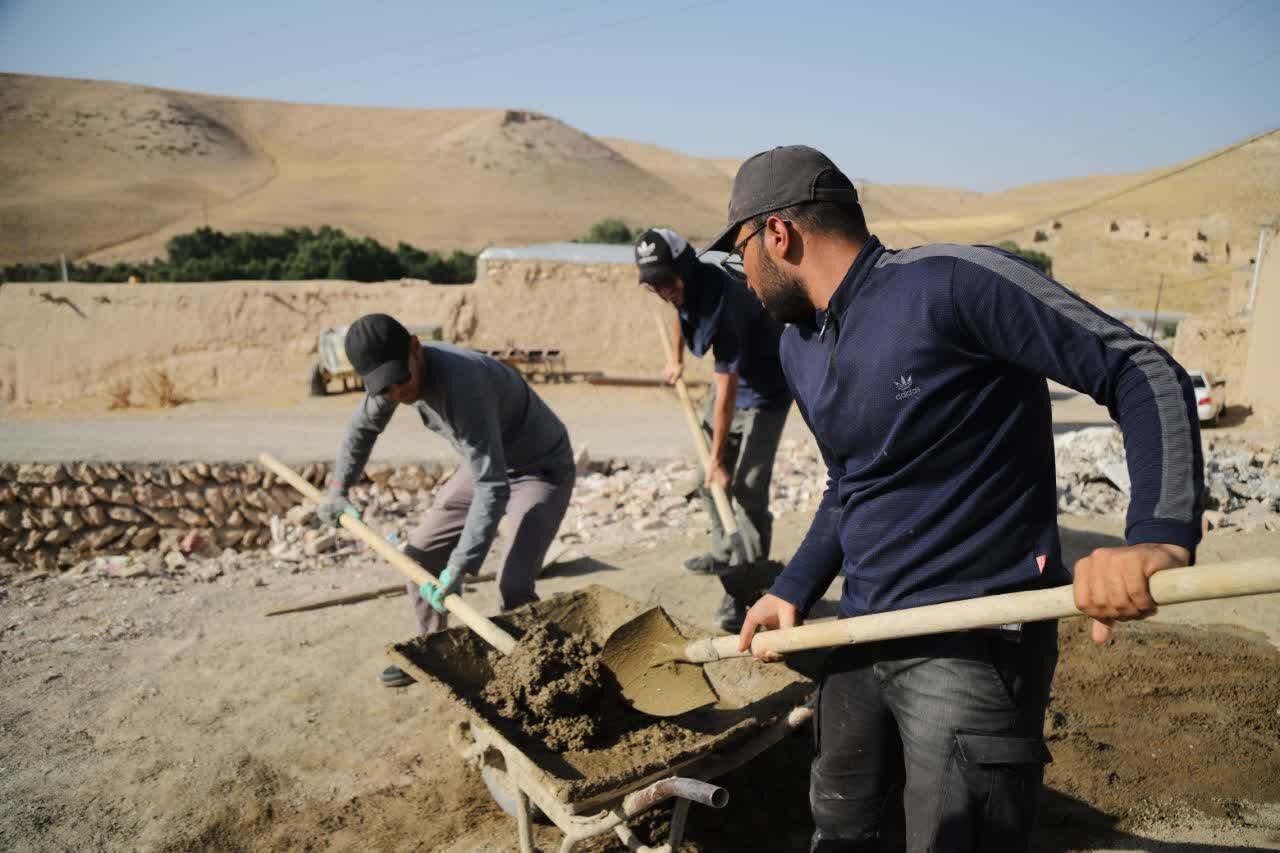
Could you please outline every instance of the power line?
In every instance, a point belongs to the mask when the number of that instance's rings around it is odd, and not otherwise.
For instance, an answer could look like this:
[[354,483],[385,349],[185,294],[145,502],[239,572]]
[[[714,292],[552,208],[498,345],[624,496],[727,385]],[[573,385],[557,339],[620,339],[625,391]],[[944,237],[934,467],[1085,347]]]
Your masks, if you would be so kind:
[[[554,34],[542,38],[522,41],[517,45],[505,45],[495,50],[483,50],[448,58],[442,63],[423,63],[403,69],[397,73],[406,73],[412,70],[420,71],[428,69],[436,71],[501,54],[508,54],[533,47],[537,47],[631,24],[655,20],[653,10],[649,9],[643,14],[617,19],[599,24]],[[724,4],[729,0],[701,0],[684,6],[681,11],[686,12],[701,8]],[[349,88],[353,84],[376,78],[372,75],[360,80],[347,82],[335,89]],[[377,77],[384,77],[387,72],[381,72]],[[329,92],[336,90],[330,87]]]
[[[1200,277],[1188,279],[1182,279],[1167,281],[1165,285],[1166,289],[1199,285],[1204,285],[1208,282],[1218,282],[1210,286],[1219,289],[1229,289],[1231,285],[1230,281],[1231,269],[1216,271]],[[1146,293],[1150,291],[1150,286],[1142,286],[1121,288],[1108,286],[1104,289],[1110,294]]]
[[[1153,121],[1163,118],[1171,113],[1185,108],[1185,104],[1179,103],[1161,112],[1143,119],[1125,128],[1117,133],[1108,133],[1070,151],[1064,156],[1065,160],[1083,152],[1102,139],[1113,140],[1118,137],[1122,137],[1135,130],[1149,126]],[[1280,46],[1259,59],[1230,71],[1227,75],[1196,91],[1195,95],[1203,94],[1211,90],[1218,89],[1248,71],[1269,61],[1280,53]]]
[[1203,26],[1199,26],[1178,43],[1171,47],[1158,52],[1152,60],[1130,72],[1109,87],[1087,99],[1090,103],[1096,101],[1118,90],[1138,75],[1162,64],[1172,58],[1172,54],[1206,34],[1234,16],[1245,7],[1257,2],[1257,0],[1244,0],[1229,11]]
[[[1170,47],[1161,50],[1146,62],[1120,75],[1118,79],[1112,81],[1106,88],[1075,100],[1068,108],[1068,114],[1079,116],[1086,114],[1080,107],[1095,104],[1125,86],[1139,75],[1170,60],[1178,51],[1215,29],[1257,0],[1243,0],[1230,10],[1205,24],[1198,25],[1182,39]],[[1028,141],[1039,136],[1032,136],[1033,131],[1029,130],[1023,135]],[[1057,114],[1058,119],[1062,119],[1064,113],[1060,110]]]
[[1247,138],[1226,148],[1178,167],[1154,177],[1082,204],[1030,220],[1013,229],[985,238],[982,242],[988,242],[1015,235],[1033,223],[1049,219],[1060,219],[1148,187],[1159,182],[1199,167],[1277,132],[1280,128],[1273,128]]
[[[1276,132],[1279,128],[1273,127],[1223,149],[1126,188],[1070,208],[1029,220],[1012,229],[987,237],[984,241],[992,241],[1013,235],[1036,222],[1046,219],[1058,219],[1094,207],[1175,176],[1212,161]],[[1279,47],[1261,58],[1233,71],[1210,86],[1197,92],[1199,94],[1211,88],[1217,88],[1229,82],[1237,76],[1269,61],[1280,53]],[[1157,119],[1162,118],[1178,107],[1173,107],[1127,128],[1118,135],[1122,136]],[[1077,149],[1071,156],[1083,149]],[[1111,135],[1112,140],[1117,135]]]
[[[184,19],[183,31],[175,35],[181,46],[168,50],[154,51],[149,44],[147,49],[138,51],[146,59],[144,74],[155,73],[157,69],[174,59],[181,57],[188,62],[192,61],[193,53],[198,55],[202,50],[223,53],[233,50],[240,52],[251,50],[265,50],[268,45],[276,46],[285,29],[293,29],[292,22],[273,28],[258,27],[242,29],[239,37],[213,43],[199,37],[207,34],[187,31],[191,24]],[[349,8],[350,4],[344,0],[328,0],[326,6],[338,6]],[[366,0],[360,14],[367,13],[368,7],[387,0]],[[326,10],[312,8],[308,10],[313,18],[327,14]],[[159,88],[170,88],[165,83],[155,84],[141,84]],[[193,50],[192,38],[198,44]]]
[[[1046,219],[1058,219],[1099,205],[1209,162],[1275,132],[1275,127],[1204,158],[1174,169],[1162,175],[1068,209],[1036,218],[1007,231],[984,238],[981,242],[991,242],[1013,236],[1034,223]],[[1164,50],[1151,61],[1134,69],[1117,82],[1087,100],[1095,101],[1117,90],[1134,78],[1167,60],[1172,54],[1203,36],[1237,14],[1257,0],[1243,0],[1227,12],[1208,23],[1198,27],[1172,47]],[[882,201],[878,201],[879,206],[893,217],[898,227],[930,243],[930,238],[922,232],[906,224],[898,213]],[[1236,76],[1268,61],[1279,53],[1278,49],[1256,61],[1229,73],[1227,77],[1215,83],[1213,87],[1221,86]],[[1168,110],[1128,128],[1119,135],[1123,135],[1156,119],[1162,118],[1173,110]],[[1074,156],[1099,141],[1100,137],[1069,153],[1066,158]],[[1105,138],[1115,139],[1116,134],[1108,134]]]
[[[920,231],[906,224],[903,220],[901,214],[882,200],[877,198],[874,202],[893,218],[893,221],[898,228],[918,237],[926,243],[936,242],[927,235]],[[861,193],[864,205],[870,201],[866,196],[866,190],[872,188],[872,183],[868,181],[865,183]]]
[[[498,24],[489,23],[484,26],[454,31],[424,41],[420,36],[390,45],[381,45],[376,49],[352,56],[344,56],[343,68],[356,66],[372,58],[412,49],[418,50],[444,44],[456,44],[458,40],[478,36],[487,36],[507,30],[546,20],[568,12],[604,5],[598,0],[588,0],[588,2],[575,2],[562,5],[548,11],[544,11],[518,18],[504,20]],[[294,68],[281,74],[266,74],[253,78],[241,85],[245,90],[266,82],[273,83],[321,68],[328,70],[334,69],[334,63],[330,61],[321,66],[313,66],[306,68]],[[325,92],[343,88],[349,81],[336,86],[313,88],[313,93]]]

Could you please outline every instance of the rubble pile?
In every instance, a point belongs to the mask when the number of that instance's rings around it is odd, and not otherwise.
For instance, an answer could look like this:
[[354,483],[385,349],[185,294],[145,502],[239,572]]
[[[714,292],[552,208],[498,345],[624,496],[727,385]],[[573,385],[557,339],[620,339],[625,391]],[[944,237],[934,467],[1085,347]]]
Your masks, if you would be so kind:
[[1058,505],[1059,512],[1076,515],[1124,517],[1128,506],[1129,481],[1122,438],[1119,430],[1109,427],[1097,427],[1077,430],[1054,436]]
[[[1280,447],[1251,441],[1238,435],[1203,435],[1205,466],[1205,526],[1210,530],[1263,530],[1280,531]],[[1055,437],[1055,449],[1059,511],[1068,514],[1123,517],[1128,507],[1130,485],[1121,433],[1114,427],[1094,427],[1071,432]]]
[[[564,545],[585,545],[596,551],[627,547],[651,548],[670,533],[699,533],[709,529],[708,507],[699,493],[704,477],[701,466],[690,460],[659,462],[648,460],[590,460],[580,454],[579,472],[571,501],[558,538]],[[369,525],[402,543],[430,504],[435,488],[448,477],[411,464],[392,470],[371,466],[366,475],[369,483],[352,488],[350,496]],[[826,482],[815,444],[791,440],[781,444],[773,473],[771,509],[776,514],[813,509]],[[271,523],[271,554],[281,560],[304,563],[308,558],[338,550],[346,540],[337,531],[319,529],[311,507],[298,505]],[[500,527],[497,554],[503,553],[504,532]]]
[[[699,492],[704,480],[703,468],[690,459],[663,463],[631,463],[626,467],[612,470],[593,465],[594,471],[579,475],[571,505],[561,528],[561,539],[567,543],[586,542],[611,546],[655,545],[661,537],[676,531],[697,533],[709,530],[709,508]],[[775,516],[787,512],[810,510],[815,507],[825,485],[825,474],[814,443],[788,440],[781,443],[773,471],[770,507]]]
[[1235,438],[1214,436],[1204,439],[1205,454],[1206,522],[1209,529],[1231,529],[1280,531],[1280,446],[1266,446]]
[[[302,571],[320,561],[358,552],[361,546],[347,534],[323,525],[292,488],[255,464],[193,464],[131,465],[96,463],[0,465],[0,575],[8,563],[53,573],[70,570],[128,577],[138,574],[180,574],[210,580],[238,553],[254,552],[279,567]],[[674,533],[701,533],[709,528],[709,508],[699,492],[703,479],[702,467],[691,459],[666,462],[588,459],[581,453],[577,485],[559,535],[562,545],[584,545],[597,552],[629,547],[650,548]],[[1206,527],[1211,530],[1280,530],[1280,448],[1228,434],[1205,435]],[[1060,513],[1124,518],[1130,484],[1121,435],[1115,427],[1076,430],[1055,437],[1058,507]],[[419,521],[450,469],[435,463],[392,466],[372,463],[349,495],[372,526],[400,542]],[[825,469],[814,442],[788,439],[781,444],[772,475],[771,508],[774,514],[813,511],[825,487]],[[329,475],[326,463],[303,465],[298,473],[320,487]],[[500,540],[495,556],[506,552]]]

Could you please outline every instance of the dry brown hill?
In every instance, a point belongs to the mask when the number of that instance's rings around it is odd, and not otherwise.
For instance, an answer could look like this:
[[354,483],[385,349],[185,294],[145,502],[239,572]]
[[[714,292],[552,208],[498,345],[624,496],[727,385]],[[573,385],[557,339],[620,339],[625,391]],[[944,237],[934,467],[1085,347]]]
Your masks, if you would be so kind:
[[[633,225],[668,224],[697,240],[718,231],[738,160],[690,157],[655,145],[590,136],[549,116],[520,110],[410,110],[307,105],[211,96],[115,83],[0,74],[0,204],[0,262],[55,259],[58,253],[104,261],[156,257],[169,236],[205,224],[226,230],[329,224],[391,244],[403,240],[432,249],[572,239],[605,217],[619,217]],[[1090,176],[1029,185],[998,193],[859,182],[870,224],[892,246],[933,241],[980,242],[1011,238],[1051,253],[1060,279],[1108,304],[1146,308],[1162,275],[1167,285],[1164,305],[1174,310],[1220,306],[1247,276],[1259,224],[1280,216],[1280,131],[1188,162],[1128,175]]]
[[614,138],[603,138],[602,142],[648,172],[681,189],[688,195],[716,211],[722,222],[739,160],[714,160],[686,155],[660,146]]
[[0,262],[89,256],[96,260],[143,259],[161,254],[167,237],[203,224],[226,230],[329,224],[394,245],[399,239],[435,249],[573,238],[601,219],[618,216],[634,224],[662,221],[698,237],[711,236],[724,213],[685,193],[593,138],[549,116],[517,110],[415,110],[317,106],[209,96],[121,84],[0,74],[0,177],[11,190],[0,201]]
[[271,161],[241,129],[235,104],[195,96],[116,85],[5,74],[0,76],[0,183],[6,190],[0,198],[0,260],[49,260],[62,251],[72,258],[92,249],[151,232],[189,213],[224,204],[262,187],[274,175]]

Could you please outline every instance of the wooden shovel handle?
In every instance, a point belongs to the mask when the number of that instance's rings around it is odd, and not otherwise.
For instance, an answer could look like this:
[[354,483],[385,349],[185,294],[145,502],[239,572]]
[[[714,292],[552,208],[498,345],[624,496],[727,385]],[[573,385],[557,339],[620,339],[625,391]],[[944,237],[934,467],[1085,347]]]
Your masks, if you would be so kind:
[[[708,444],[684,380],[680,377],[674,384],[693,438],[701,462],[705,470],[710,467],[711,458]],[[718,483],[712,483],[710,488],[716,510],[726,537],[732,538],[740,532],[726,491]],[[661,315],[653,314],[669,362],[675,359],[673,343]]]
[[[874,641],[1054,619],[1081,615],[1075,606],[1072,586],[997,595],[811,624],[791,629],[757,632],[750,648],[784,654],[798,651]],[[1159,605],[1280,592],[1280,558],[1264,557],[1160,571],[1150,578],[1150,592]],[[738,651],[737,635],[693,641],[685,649],[686,659],[697,664],[750,653]]]
[[[398,570],[419,586],[425,583],[438,584],[437,579],[362,521],[349,515],[343,515],[340,519],[341,526],[364,542]],[[457,616],[466,625],[504,655],[511,653],[515,646],[515,639],[457,595],[452,593],[443,600],[446,609]],[[259,455],[260,463],[291,485],[305,497],[317,503],[325,500],[325,495],[291,469],[266,452]]]

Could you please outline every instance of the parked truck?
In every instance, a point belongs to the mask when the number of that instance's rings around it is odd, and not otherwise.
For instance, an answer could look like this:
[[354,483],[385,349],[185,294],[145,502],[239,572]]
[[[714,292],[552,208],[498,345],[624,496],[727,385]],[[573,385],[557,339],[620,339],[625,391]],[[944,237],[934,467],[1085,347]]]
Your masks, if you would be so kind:
[[[319,335],[317,342],[317,357],[312,367],[309,382],[309,396],[323,396],[329,393],[331,383],[340,382],[342,392],[363,388],[363,382],[346,357],[344,342],[349,326],[325,328]],[[443,327],[439,325],[420,325],[407,325],[408,331],[422,340],[443,341]]]

